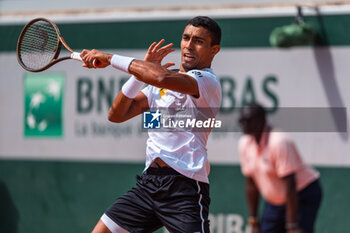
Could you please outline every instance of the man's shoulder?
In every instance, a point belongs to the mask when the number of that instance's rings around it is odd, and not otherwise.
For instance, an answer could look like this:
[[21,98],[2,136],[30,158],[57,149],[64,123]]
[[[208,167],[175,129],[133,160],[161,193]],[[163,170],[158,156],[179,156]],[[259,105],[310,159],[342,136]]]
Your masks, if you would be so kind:
[[252,136],[248,135],[243,135],[239,138],[238,143],[238,147],[241,148],[247,146],[252,139]]
[[272,145],[279,145],[284,144],[291,143],[293,142],[289,135],[285,132],[277,130],[274,130],[270,132],[269,139],[269,144]]
[[214,72],[209,68],[204,68],[206,69],[194,69],[187,72],[186,74],[192,77],[197,80],[198,84],[206,86],[210,86],[212,88],[219,88],[220,86],[220,82],[218,78]]
[[205,68],[203,69],[193,69],[188,71],[187,74],[201,75],[203,76],[216,77],[216,75],[211,68]]

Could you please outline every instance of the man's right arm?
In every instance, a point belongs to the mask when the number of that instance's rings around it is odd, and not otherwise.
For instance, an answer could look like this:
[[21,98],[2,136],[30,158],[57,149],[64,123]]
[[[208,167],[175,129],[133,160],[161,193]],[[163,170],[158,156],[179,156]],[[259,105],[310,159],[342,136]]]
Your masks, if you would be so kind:
[[251,177],[247,177],[246,180],[246,196],[248,204],[249,210],[249,216],[250,216],[248,221],[252,228],[252,232],[258,232],[258,212],[259,196],[260,194],[258,189],[254,181]]
[[135,76],[139,80],[150,85],[160,88],[170,89],[171,90],[185,94],[191,95],[199,97],[199,89],[197,81],[193,77],[186,74],[173,71],[167,69],[158,64],[141,60],[134,60],[129,67],[129,72]]
[[[148,100],[145,94],[140,91],[145,82],[147,83],[148,79],[139,81],[133,75],[123,86],[121,90],[115,99],[109,111],[108,118],[110,121],[118,123],[123,122],[149,109]],[[130,73],[140,77],[139,71],[148,78],[147,73],[154,73],[154,70],[160,70],[166,73],[170,72],[167,68],[175,64],[171,62],[167,63],[162,66],[161,63],[164,57],[175,50],[172,49],[173,43],[161,47],[165,41],[163,40],[157,43],[155,42],[151,44],[143,61],[135,62],[131,58],[119,56],[123,61],[118,69],[122,67],[122,71]],[[81,57],[84,62],[83,67],[94,68],[95,61],[99,61],[98,68],[102,68],[110,66],[113,55],[96,50],[83,50],[81,53]],[[133,62],[134,64],[136,72],[130,72],[130,67]],[[151,67],[148,68],[143,65],[147,64]],[[147,84],[155,84],[150,82]]]
[[189,75],[168,70],[167,68],[175,64],[171,62],[167,63],[162,66],[161,62],[165,56],[174,51],[172,48],[173,44],[169,44],[165,46],[161,47],[165,40],[161,40],[158,44],[154,43],[150,46],[144,59],[145,60],[136,60],[133,58],[105,53],[94,49],[90,51],[84,49],[81,53],[81,57],[84,62],[83,67],[94,68],[98,61],[97,68],[103,68],[108,66],[111,64],[116,68],[120,70],[134,75],[127,82],[123,87],[122,90],[115,99],[110,109],[108,119],[113,122],[123,122],[141,113],[149,108],[147,98],[144,94],[140,92],[143,82],[144,83],[161,88],[164,88],[198,97],[200,97],[198,84],[195,78]]
[[[84,50],[81,52],[81,56],[84,62],[84,67],[95,68],[94,63],[96,60],[100,62],[97,68],[103,68],[110,65],[124,72],[132,74],[140,81],[153,86],[169,89],[178,92],[195,96],[199,96],[199,91],[197,81],[192,76],[182,73],[175,72],[167,69],[169,67],[173,65],[173,63],[168,63],[162,66],[159,62],[155,62],[147,58],[148,53],[144,60],[138,60],[128,57],[120,56],[116,54],[114,55],[106,53],[93,49],[92,51]],[[173,51],[169,49],[162,55],[160,48],[154,56],[160,56],[162,60],[165,54],[170,53],[167,51]]]

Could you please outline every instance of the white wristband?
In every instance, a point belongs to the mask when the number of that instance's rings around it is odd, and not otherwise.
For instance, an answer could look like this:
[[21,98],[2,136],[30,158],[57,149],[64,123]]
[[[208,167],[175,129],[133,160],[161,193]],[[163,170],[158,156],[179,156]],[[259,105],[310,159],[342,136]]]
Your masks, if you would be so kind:
[[123,86],[122,89],[122,93],[127,97],[131,99],[135,98],[137,94],[142,88],[144,84],[143,82],[136,79],[135,76],[131,76],[128,80]]
[[132,61],[136,59],[131,57],[121,56],[116,54],[114,55],[113,55],[111,60],[111,64],[114,68],[118,69],[127,73],[129,73],[129,67]]

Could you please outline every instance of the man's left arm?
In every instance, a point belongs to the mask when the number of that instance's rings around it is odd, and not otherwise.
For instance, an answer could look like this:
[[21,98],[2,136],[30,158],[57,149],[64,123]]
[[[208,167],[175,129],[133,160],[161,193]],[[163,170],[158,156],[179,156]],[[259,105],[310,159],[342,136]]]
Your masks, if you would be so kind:
[[272,154],[275,161],[276,172],[279,177],[283,180],[285,184],[286,194],[286,225],[287,233],[298,233],[302,232],[299,227],[298,222],[298,193],[297,188],[296,173],[302,165],[300,157],[297,149],[295,144],[288,136],[284,134],[280,134],[278,139],[273,145],[271,149]]

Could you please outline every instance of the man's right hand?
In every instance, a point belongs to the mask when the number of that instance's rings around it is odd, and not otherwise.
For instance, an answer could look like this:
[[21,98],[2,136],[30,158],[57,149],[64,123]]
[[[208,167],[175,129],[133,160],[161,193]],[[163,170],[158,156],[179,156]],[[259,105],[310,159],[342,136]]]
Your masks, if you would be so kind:
[[[92,68],[104,68],[110,65],[111,59],[113,55],[94,49],[90,51],[91,50],[84,49],[81,53],[81,57],[84,62],[83,67]],[[94,62],[97,62],[97,66],[95,66]]]
[[255,225],[251,226],[251,233],[259,233],[260,232],[259,225]]
[[287,233],[303,233],[303,231],[299,228],[294,228],[296,229],[291,229],[287,230]]

